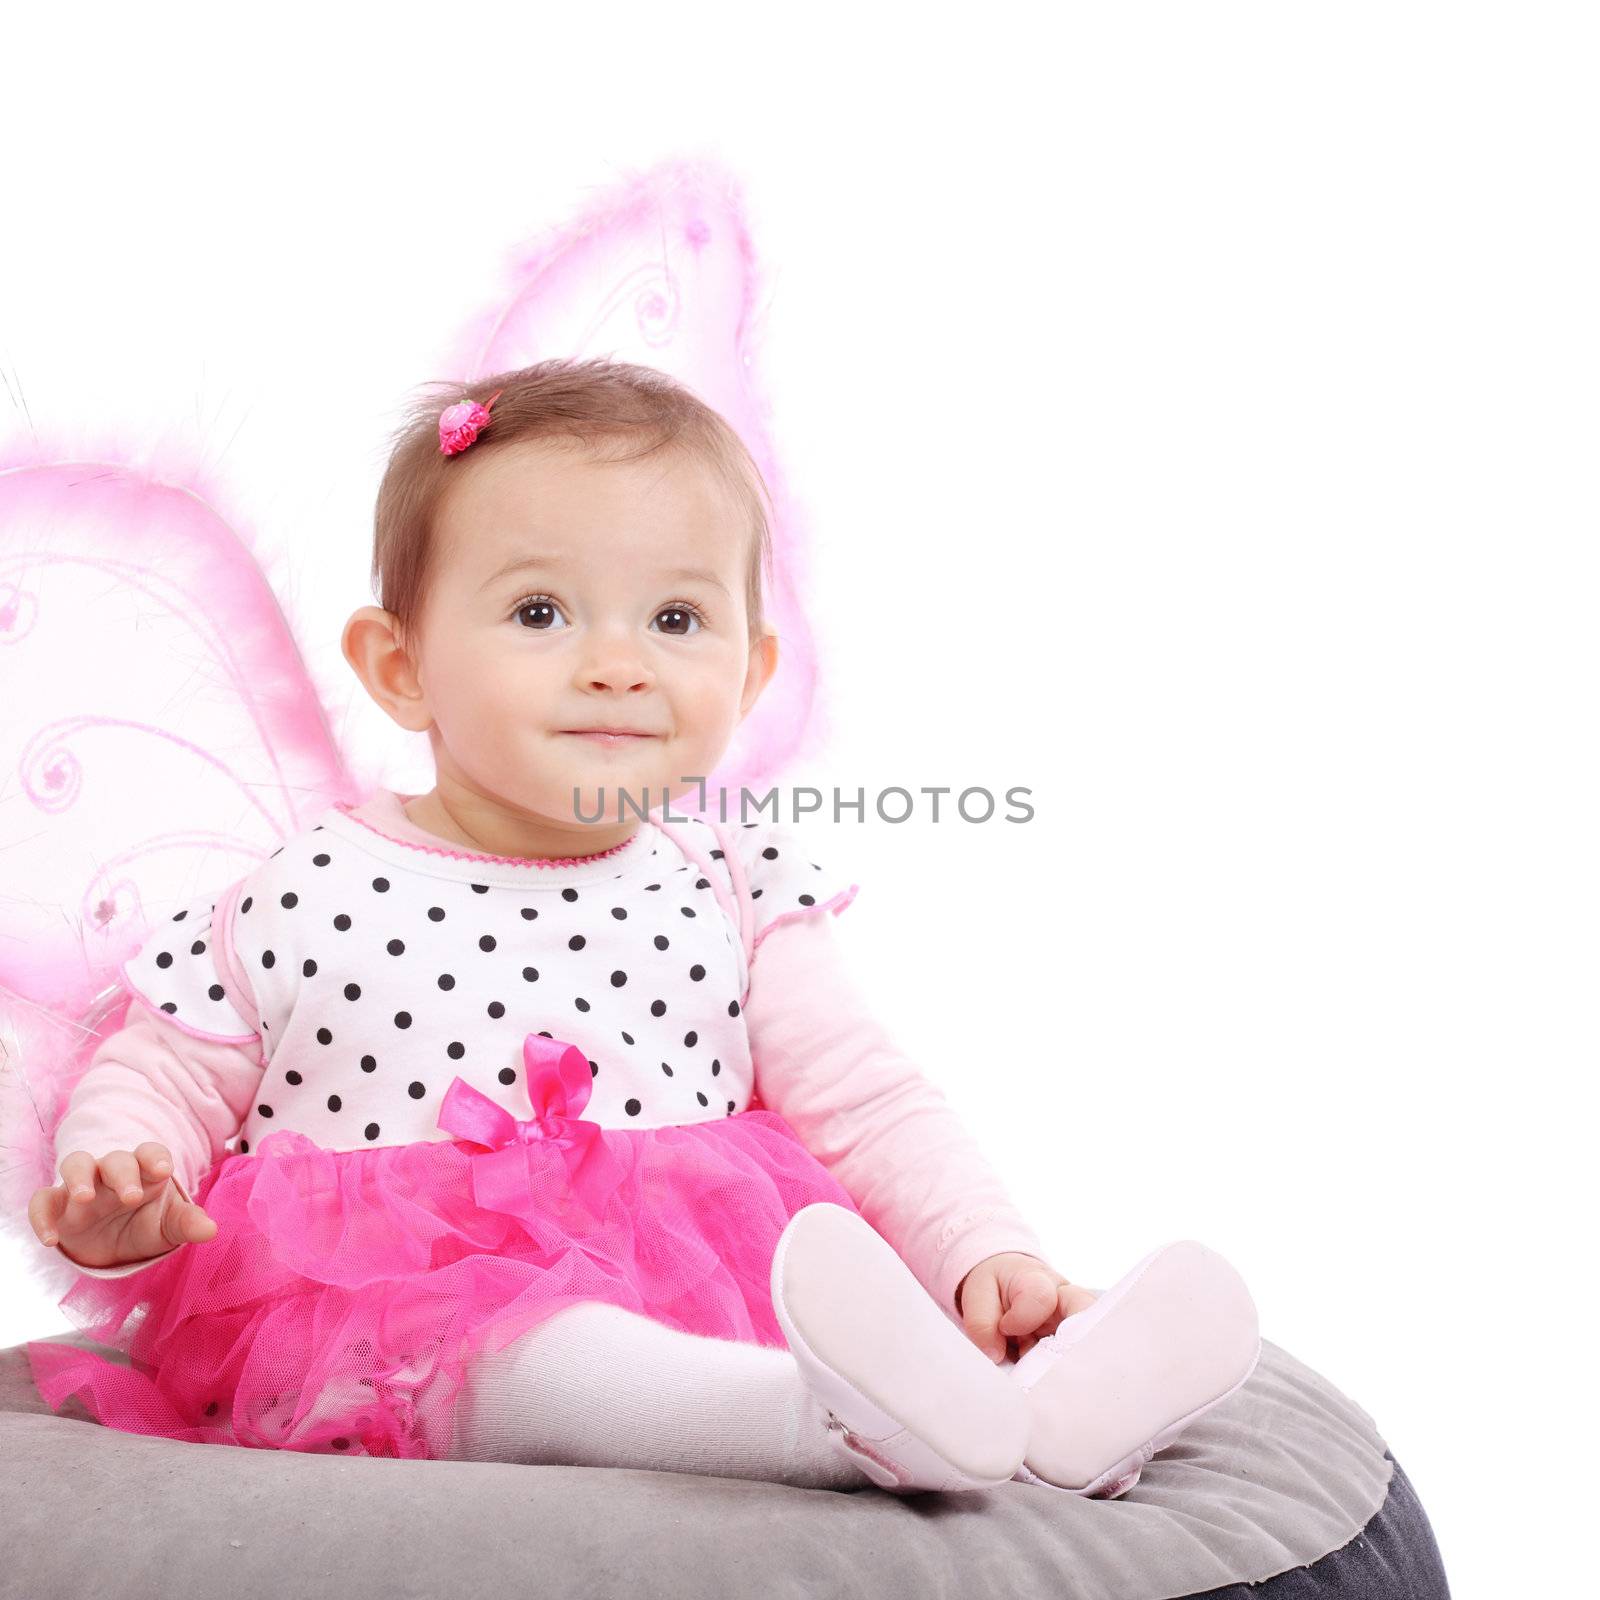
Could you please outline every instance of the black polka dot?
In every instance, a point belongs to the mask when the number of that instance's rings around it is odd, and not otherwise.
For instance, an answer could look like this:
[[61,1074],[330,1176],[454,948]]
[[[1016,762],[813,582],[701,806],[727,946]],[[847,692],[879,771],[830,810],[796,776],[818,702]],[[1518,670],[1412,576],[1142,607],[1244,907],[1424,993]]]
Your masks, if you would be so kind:
[[165,969],[170,967],[173,963],[174,958],[171,953],[163,951],[157,955],[155,962],[158,968]]
[[275,962],[275,955],[273,951],[269,949],[264,951],[261,960],[263,967],[270,968],[274,966]]
[[709,880],[702,877],[696,880],[695,889],[704,889],[709,887]]
[[586,945],[586,940],[584,936],[580,935],[573,935],[568,941],[568,948],[574,951],[581,950]]
[[206,946],[202,940],[197,940],[190,948],[191,955],[197,956],[205,952]]
[[696,915],[694,909],[688,906],[681,906],[679,909],[684,916],[692,918]]
[[331,857],[325,853],[320,853],[313,858],[313,864],[319,867],[325,867],[330,863]]
[[526,981],[531,982],[536,981],[539,976],[538,970],[533,967],[529,966],[522,969],[522,975]]
[[272,1108],[268,1105],[262,1104],[257,1107],[258,1114],[264,1118],[270,1118],[273,1114]]
[[763,889],[758,887],[753,889],[751,892],[751,899],[759,898],[764,893]]
[[612,985],[619,988],[625,985],[627,981],[627,975],[624,971],[618,970],[612,973],[610,979]]
[[737,1017],[740,1013],[740,1006],[738,1000],[729,1001],[728,1010],[729,1017]]
[[397,938],[389,940],[386,946],[387,951],[393,956],[398,956],[404,953],[405,949],[404,942]]
[[711,1070],[713,1076],[718,1075],[720,1071],[721,1064],[719,1059],[714,1059],[712,1063]]
[[709,1103],[704,1093],[700,1091],[696,1091],[696,1095],[697,1099],[702,1106],[707,1106]]
[[689,970],[689,975],[692,981],[698,982],[704,979],[706,974],[706,970],[703,965],[696,964]]
[[457,1040],[449,1044],[447,1048],[447,1054],[451,1060],[460,1060],[465,1054],[465,1045]]
[[735,1103],[732,1099],[727,1102],[727,1114],[733,1114],[735,1107]]
[[438,922],[444,920],[446,914],[443,908],[436,906],[432,906],[427,913],[431,921]]
[[808,907],[815,905],[815,898],[809,894],[802,894],[798,896],[799,903]]
[[373,879],[371,885],[374,891],[381,893],[387,892],[391,886],[389,880],[384,877],[380,876]]
[[172,920],[177,921],[183,920],[187,914],[187,907],[183,910],[181,910],[173,916]]
[[410,1028],[412,1021],[411,1013],[402,1010],[395,1015],[394,1022],[397,1027],[403,1029]]
[[327,1100],[327,1108],[332,1112],[338,1112],[342,1106],[342,1101],[340,1096],[336,1094],[331,1094]]
[[287,909],[292,909],[298,905],[298,896],[293,891],[284,893],[280,898],[280,904]]
[[763,849],[761,853],[764,858],[770,860],[777,859],[779,852],[774,846],[768,846]]
[[493,935],[485,934],[479,938],[479,948],[485,952],[491,952],[497,947],[497,942]]
[[698,1039],[698,1035],[696,1031],[690,1030],[684,1037],[683,1042],[685,1046],[691,1048],[695,1046]]
[[291,1086],[299,1086],[303,1081],[302,1075],[296,1070],[291,1069],[285,1073],[286,1080]]
[[599,1069],[597,1063],[590,1059],[587,1063],[591,1072],[591,1078],[597,1076]]
[[635,1043],[633,1036],[625,1031],[620,1034],[624,1042],[631,1046]]
[[667,1008],[665,1003],[662,999],[657,999],[652,1002],[650,1009],[653,1016],[659,1017],[664,1014]]
[[660,1063],[663,1072],[669,1077],[673,1075],[673,1070],[667,1062],[664,1061]]
[[346,999],[353,1002],[359,999],[362,991],[359,985],[352,982],[345,985],[344,990],[344,994]]
[[513,1084],[516,1080],[516,1070],[510,1067],[505,1067],[499,1070],[498,1077],[499,1081],[505,1085]]
[[581,997],[576,997],[574,1001],[575,1007],[581,1012],[587,1012],[591,1009],[590,1004],[587,1000]]
[[380,1130],[379,1125],[375,1122],[367,1124],[364,1130],[364,1137],[370,1141],[378,1138]]
[[629,1116],[638,1116],[642,1108],[639,1100],[635,1098],[631,1098],[625,1102],[624,1109]]
[[249,1147],[249,1141],[246,1139],[241,1139],[239,1145],[239,1149],[241,1153],[248,1153]]
[[225,996],[225,991],[221,985],[213,984],[208,988],[208,997],[214,1001],[221,1001]]
[[537,909],[527,906],[520,908],[520,913],[524,920],[531,921],[536,919],[538,915]]
[[420,1099],[425,1095],[426,1091],[425,1085],[419,1081],[414,1081],[408,1085],[408,1093],[412,1099]]
[[333,1036],[330,1030],[326,1027],[322,1027],[317,1030],[316,1036],[319,1042],[324,1045],[331,1044]]
[[170,1002],[166,1002],[161,1005],[161,1010],[170,1014],[175,1014],[177,1008],[176,1003]]
[[371,1073],[376,1070],[377,1063],[375,1059],[372,1055],[368,1054],[362,1057],[360,1063],[361,1069],[365,1072]]
[[618,920],[625,920],[628,914],[625,908],[621,907],[613,907],[611,913],[614,918]]
[[578,891],[570,887],[562,889],[562,895],[563,899],[570,903],[575,902],[578,898]]
[[661,888],[661,883],[653,883],[646,886],[647,891],[655,891]]
[[499,1001],[491,1001],[487,1008],[487,1013],[491,1018],[498,1019],[504,1016],[506,1007]]
[[471,887],[474,893],[483,894],[488,892],[488,885],[473,883]]
[[454,988],[456,979],[449,972],[438,975],[437,984],[441,990],[448,991]]
[[665,950],[669,948],[670,942],[667,936],[658,934],[654,938],[654,945],[659,950]]
[[241,905],[241,911],[247,914],[253,903],[253,897],[247,895]]
[[313,959],[308,958],[303,964],[302,970],[304,976],[309,977],[314,976],[318,969],[317,962]]

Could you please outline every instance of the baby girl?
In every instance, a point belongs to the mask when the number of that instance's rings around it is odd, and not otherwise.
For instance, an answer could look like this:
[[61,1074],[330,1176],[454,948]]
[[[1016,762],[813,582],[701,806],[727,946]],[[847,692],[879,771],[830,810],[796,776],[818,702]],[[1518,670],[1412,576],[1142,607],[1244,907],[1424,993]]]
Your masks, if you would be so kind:
[[613,1465],[764,1479],[807,1487],[978,1490],[1013,1481],[1084,1495],[1121,1495],[1176,1432],[1247,1381],[1260,1349],[1253,1303],[1228,1263],[1192,1240],[1159,1248],[1098,1296],[1059,1273],[956,1117],[871,1013],[831,929],[855,894],[781,818],[678,815],[779,668],[778,636],[762,614],[770,541],[761,475],[726,421],[665,374],[620,362],[552,360],[425,400],[397,434],[376,507],[374,592],[346,625],[342,650],[368,693],[399,726],[429,735],[435,787],[334,805],[247,874],[165,918],[122,974],[135,1001],[78,1082],[55,1138],[60,1184],[34,1192],[31,1227],[81,1269],[62,1310],[125,1360],[51,1341],[29,1346],[36,1383],[52,1408],[76,1393],[106,1425],[198,1442],[386,1456]]

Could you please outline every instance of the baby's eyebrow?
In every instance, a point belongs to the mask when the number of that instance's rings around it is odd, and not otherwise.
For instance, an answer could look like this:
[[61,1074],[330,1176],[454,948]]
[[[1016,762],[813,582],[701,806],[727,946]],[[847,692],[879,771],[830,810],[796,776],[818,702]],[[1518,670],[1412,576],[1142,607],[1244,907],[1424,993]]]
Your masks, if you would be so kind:
[[487,588],[513,573],[527,569],[539,567],[559,568],[567,564],[560,557],[530,556],[515,557],[489,576],[480,587]]
[[[537,555],[514,558],[488,577],[479,588],[488,588],[514,573],[538,567],[560,569],[570,565],[563,558]],[[663,578],[674,581],[701,582],[719,589],[725,594],[729,592],[726,584],[715,574],[700,568],[679,568],[662,573]]]
[[727,593],[727,586],[717,575],[703,569],[681,568],[664,573],[664,577],[672,581],[701,582],[719,589]]

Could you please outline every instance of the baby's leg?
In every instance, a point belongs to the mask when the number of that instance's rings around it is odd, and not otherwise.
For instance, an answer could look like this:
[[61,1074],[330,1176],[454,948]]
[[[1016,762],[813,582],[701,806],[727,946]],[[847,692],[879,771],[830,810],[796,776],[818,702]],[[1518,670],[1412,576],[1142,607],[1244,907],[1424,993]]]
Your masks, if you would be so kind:
[[585,1302],[565,1307],[499,1352],[481,1357],[471,1366],[456,1411],[450,1459],[637,1468],[765,1480],[804,1488],[866,1488],[868,1480],[828,1441],[824,1409],[805,1383],[789,1350],[690,1334],[605,1302]]

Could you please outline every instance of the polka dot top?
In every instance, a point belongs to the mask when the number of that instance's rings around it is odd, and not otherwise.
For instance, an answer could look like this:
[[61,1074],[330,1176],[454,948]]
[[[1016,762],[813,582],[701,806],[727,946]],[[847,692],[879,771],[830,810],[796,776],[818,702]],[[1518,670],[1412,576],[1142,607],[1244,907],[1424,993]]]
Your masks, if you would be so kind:
[[259,1047],[264,1071],[236,1147],[245,1154],[270,1132],[290,1127],[332,1150],[451,1137],[436,1124],[441,1098],[457,1075],[523,1120],[533,1115],[523,1080],[523,1039],[536,1032],[575,1044],[589,1060],[593,1090],[582,1116],[603,1126],[650,1127],[706,1121],[748,1108],[754,1083],[743,1013],[752,956],[767,933],[783,921],[844,910],[858,888],[813,859],[802,829],[775,823],[653,818],[610,852],[562,861],[476,855],[414,828],[396,792],[382,789],[361,808],[338,803],[226,891],[196,901],[161,925],[122,972],[135,995],[191,1035]]

